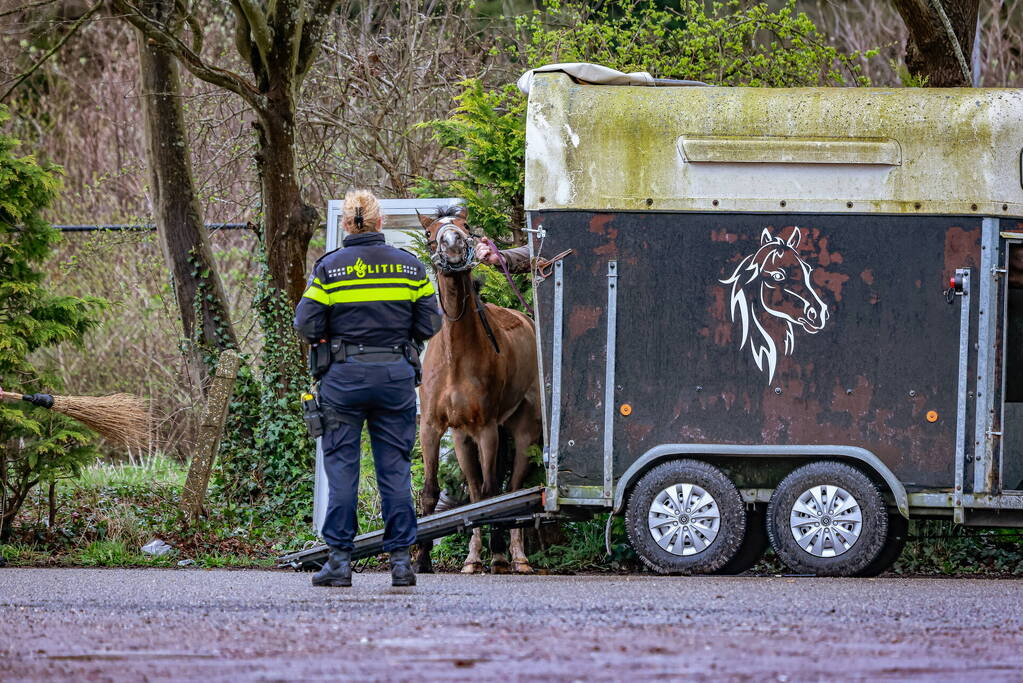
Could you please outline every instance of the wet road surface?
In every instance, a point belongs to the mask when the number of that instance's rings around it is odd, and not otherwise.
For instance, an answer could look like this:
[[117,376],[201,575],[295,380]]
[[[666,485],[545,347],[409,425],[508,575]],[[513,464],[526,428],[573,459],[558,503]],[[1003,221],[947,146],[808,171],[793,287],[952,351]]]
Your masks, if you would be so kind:
[[357,574],[354,589],[311,588],[308,574],[260,571],[1,569],[0,574],[0,680],[81,679],[94,680],[406,680],[411,678],[449,680],[643,680],[668,674],[688,680],[812,681],[834,680],[1023,681],[1023,581],[943,579],[824,579],[769,577],[538,576],[422,576],[416,589],[391,589],[386,573]]

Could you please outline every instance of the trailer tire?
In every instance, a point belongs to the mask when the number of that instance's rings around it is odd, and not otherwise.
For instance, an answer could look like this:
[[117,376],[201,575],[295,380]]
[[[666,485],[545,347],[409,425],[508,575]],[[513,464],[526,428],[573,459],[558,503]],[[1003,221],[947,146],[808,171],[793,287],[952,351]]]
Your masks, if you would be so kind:
[[[816,461],[798,468],[792,472],[777,486],[768,506],[767,529],[771,544],[781,561],[794,572],[822,576],[854,576],[867,569],[878,557],[885,546],[888,536],[888,510],[878,486],[860,470],[844,463],[832,461]],[[796,540],[799,532],[802,543]]]
[[863,577],[875,577],[886,571],[897,561],[905,547],[909,535],[908,531],[909,521],[898,512],[898,511],[888,513],[888,534],[886,542],[878,557],[863,570],[857,573],[856,576]]
[[656,573],[667,574],[711,573],[727,564],[738,552],[744,538],[746,527],[745,507],[737,488],[721,470],[705,462],[688,459],[679,459],[657,465],[642,476],[631,491],[626,512],[626,526],[629,543],[644,563]]
[[746,533],[738,551],[734,557],[714,573],[720,575],[735,575],[740,574],[752,568],[762,557],[769,545],[769,541],[766,529],[766,505],[758,504],[746,510]]

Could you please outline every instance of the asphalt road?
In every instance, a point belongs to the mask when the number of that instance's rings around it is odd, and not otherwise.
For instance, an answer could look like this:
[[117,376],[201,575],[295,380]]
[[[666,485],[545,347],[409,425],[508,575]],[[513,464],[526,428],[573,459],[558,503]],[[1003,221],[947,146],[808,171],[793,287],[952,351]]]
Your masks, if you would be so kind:
[[308,574],[260,571],[0,569],[0,680],[251,680],[255,679],[460,680],[643,680],[668,674],[690,680],[818,681],[835,680],[1023,681],[1023,582],[1009,580],[915,579],[827,579],[764,577],[542,576],[423,576],[415,589],[391,589],[388,574],[357,574],[354,589],[311,588]]

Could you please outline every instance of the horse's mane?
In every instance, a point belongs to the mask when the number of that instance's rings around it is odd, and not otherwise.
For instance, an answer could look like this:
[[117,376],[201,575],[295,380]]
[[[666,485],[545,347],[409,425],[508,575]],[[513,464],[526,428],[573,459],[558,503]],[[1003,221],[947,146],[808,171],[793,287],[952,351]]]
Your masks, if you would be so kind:
[[438,219],[446,217],[457,217],[464,209],[464,207],[460,205],[452,205],[448,206],[438,206],[436,209],[436,218]]

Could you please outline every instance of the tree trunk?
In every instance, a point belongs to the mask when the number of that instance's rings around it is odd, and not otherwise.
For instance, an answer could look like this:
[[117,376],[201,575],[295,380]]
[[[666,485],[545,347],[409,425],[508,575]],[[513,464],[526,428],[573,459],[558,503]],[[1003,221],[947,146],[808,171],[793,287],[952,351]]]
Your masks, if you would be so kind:
[[320,218],[316,209],[304,201],[298,179],[296,155],[294,99],[284,94],[285,87],[271,89],[268,95],[268,105],[256,125],[259,147],[256,159],[261,181],[264,231],[264,246],[272,285],[286,294],[292,307],[297,305],[306,287],[306,257],[309,243]]
[[[191,361],[206,375],[205,365],[201,361],[202,350],[193,343],[198,342],[208,350],[220,350],[237,347],[237,339],[231,321],[226,296],[214,261],[195,188],[190,159],[190,150],[181,102],[181,88],[176,58],[138,33],[142,106],[157,228],[165,260],[172,273],[173,285]],[[174,10],[174,0],[148,0],[142,10],[164,23],[170,23]]]
[[[926,77],[928,87],[970,87],[972,79],[969,66],[972,54],[978,13],[979,0],[893,0],[894,5],[903,19],[908,30],[905,60],[907,68],[912,75],[919,78]],[[954,33],[955,41],[948,31],[937,9],[938,2],[946,15]],[[955,44],[956,40],[967,68],[965,73]]]

